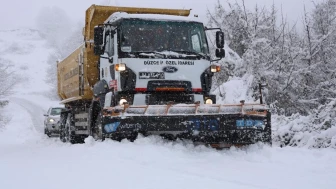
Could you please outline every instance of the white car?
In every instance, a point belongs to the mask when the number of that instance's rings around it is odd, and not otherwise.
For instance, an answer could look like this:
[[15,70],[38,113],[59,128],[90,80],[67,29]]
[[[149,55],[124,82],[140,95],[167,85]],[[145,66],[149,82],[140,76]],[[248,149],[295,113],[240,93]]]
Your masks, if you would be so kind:
[[65,108],[59,107],[52,107],[48,110],[47,114],[44,114],[45,118],[44,123],[44,134],[45,134],[50,137],[51,136],[56,134],[57,135],[58,135],[60,131],[59,124],[60,117],[61,111]]

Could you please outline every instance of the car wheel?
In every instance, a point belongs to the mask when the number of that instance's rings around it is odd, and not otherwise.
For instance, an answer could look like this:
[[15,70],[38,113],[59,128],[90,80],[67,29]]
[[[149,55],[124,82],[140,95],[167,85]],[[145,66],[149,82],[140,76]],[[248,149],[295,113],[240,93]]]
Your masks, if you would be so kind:
[[51,136],[50,132],[46,129],[44,129],[44,134],[48,136],[48,137],[52,137]]

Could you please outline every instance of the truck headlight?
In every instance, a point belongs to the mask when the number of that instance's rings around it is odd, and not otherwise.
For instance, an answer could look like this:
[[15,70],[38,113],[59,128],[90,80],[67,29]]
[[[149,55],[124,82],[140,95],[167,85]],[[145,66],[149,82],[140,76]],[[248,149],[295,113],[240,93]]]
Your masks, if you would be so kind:
[[210,99],[206,99],[205,103],[208,104],[213,104],[213,103],[212,99],[208,98]]
[[127,101],[126,99],[120,99],[119,103],[121,106],[125,105],[123,104],[128,102]]
[[210,69],[212,73],[215,73],[220,71],[220,66],[212,65],[211,65]]
[[55,121],[55,120],[51,118],[50,120],[49,118],[49,122],[52,123]]
[[118,71],[125,71],[126,69],[126,64],[122,63],[117,64],[115,66],[115,70]]

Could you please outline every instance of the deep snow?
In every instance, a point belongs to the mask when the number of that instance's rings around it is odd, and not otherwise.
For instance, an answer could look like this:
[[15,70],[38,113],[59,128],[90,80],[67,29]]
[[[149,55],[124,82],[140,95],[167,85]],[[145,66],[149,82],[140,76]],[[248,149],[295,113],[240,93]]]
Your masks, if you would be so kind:
[[[336,182],[335,178],[336,172],[336,152],[330,149],[314,150],[295,148],[282,148],[257,145],[242,149],[234,149],[218,151],[202,146],[194,146],[188,143],[164,141],[156,137],[141,138],[132,143],[127,141],[117,142],[109,140],[102,142],[97,142],[90,138],[86,139],[86,144],[71,145],[62,143],[56,138],[48,138],[40,132],[42,125],[37,125],[33,118],[26,108],[33,108],[32,104],[21,104],[14,101],[5,109],[20,116],[13,117],[5,132],[0,133],[0,181],[2,188],[32,188],[36,189],[53,188],[57,189],[90,188],[214,188],[296,188],[330,188],[334,188]],[[35,117],[43,117],[37,113]]]
[[[34,35],[27,31],[7,32],[6,38],[0,37],[1,44],[9,44],[14,38],[18,41],[24,40],[26,44],[31,45],[27,53],[18,53],[28,49],[19,43],[16,47],[20,50],[0,50],[0,55],[13,62],[18,75],[26,77],[16,88],[15,93],[9,98],[10,102],[3,111],[11,120],[0,133],[0,188],[9,189],[39,189],[110,188],[135,188],[139,189],[148,188],[191,189],[204,188],[235,188],[239,189],[248,188],[283,189],[336,188],[336,151],[332,149],[317,149],[268,147],[258,144],[242,149],[216,150],[202,146],[194,146],[187,142],[169,142],[156,137],[140,138],[133,143],[127,141],[117,142],[109,140],[102,142],[97,142],[90,138],[86,139],[86,143],[73,145],[61,143],[57,138],[47,138],[43,133],[43,114],[49,106],[57,104],[46,97],[49,86],[44,83],[47,55],[52,52],[37,35],[32,38],[26,37]],[[233,92],[227,96],[234,96],[239,94]],[[235,86],[243,81],[235,81]],[[23,70],[19,68],[25,66]]]

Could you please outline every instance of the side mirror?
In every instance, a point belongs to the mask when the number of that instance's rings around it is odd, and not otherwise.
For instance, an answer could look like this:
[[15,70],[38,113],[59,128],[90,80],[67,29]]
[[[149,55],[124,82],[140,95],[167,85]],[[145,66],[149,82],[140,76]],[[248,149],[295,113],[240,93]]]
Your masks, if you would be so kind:
[[224,58],[225,56],[225,50],[221,48],[218,49],[217,48],[215,54],[217,58]]
[[94,51],[95,55],[99,55],[103,54],[103,47],[104,39],[103,37],[104,27],[96,26],[94,29]]
[[224,48],[224,33],[221,31],[217,31],[216,34],[216,44],[217,48]]
[[48,117],[48,114],[42,114],[46,117]]

